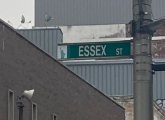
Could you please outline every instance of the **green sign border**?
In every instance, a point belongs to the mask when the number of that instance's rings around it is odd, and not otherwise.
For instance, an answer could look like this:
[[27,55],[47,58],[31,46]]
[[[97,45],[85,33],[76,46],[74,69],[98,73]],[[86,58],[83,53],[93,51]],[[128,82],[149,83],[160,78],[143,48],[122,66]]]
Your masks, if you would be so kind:
[[[63,46],[63,45],[67,46],[67,58],[61,59],[62,60],[68,60],[66,59],[72,60],[76,60],[91,59],[121,59],[132,58],[132,40],[125,40],[121,41],[114,41],[98,42],[93,42],[77,43],[69,43],[59,44],[59,46]],[[83,56],[81,57],[76,55],[79,53],[75,53],[75,55],[72,53],[69,52],[73,51],[78,52],[78,46],[85,46],[88,45],[88,46],[95,45],[109,45],[111,49],[113,49],[114,52],[114,49],[120,47],[118,48],[127,47],[127,49],[126,51],[125,49],[123,54],[125,55],[116,55],[112,54],[111,56]],[[107,51],[111,51],[109,49],[109,47]],[[73,54],[72,55],[72,56],[69,55]]]

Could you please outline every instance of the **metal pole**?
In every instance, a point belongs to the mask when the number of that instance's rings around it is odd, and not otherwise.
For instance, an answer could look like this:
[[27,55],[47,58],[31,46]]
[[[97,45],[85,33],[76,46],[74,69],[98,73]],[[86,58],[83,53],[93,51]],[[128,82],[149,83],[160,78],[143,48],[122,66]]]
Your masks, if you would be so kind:
[[19,110],[19,120],[23,120],[23,109],[24,105],[21,97],[19,97],[17,102],[17,106]]
[[133,36],[134,42],[134,120],[153,120],[153,89],[152,70],[152,65],[151,67],[152,62],[151,49],[151,45],[152,31],[150,31],[147,29],[142,28],[141,26],[148,24],[152,22],[151,17],[151,0],[133,0],[133,12],[134,32]]

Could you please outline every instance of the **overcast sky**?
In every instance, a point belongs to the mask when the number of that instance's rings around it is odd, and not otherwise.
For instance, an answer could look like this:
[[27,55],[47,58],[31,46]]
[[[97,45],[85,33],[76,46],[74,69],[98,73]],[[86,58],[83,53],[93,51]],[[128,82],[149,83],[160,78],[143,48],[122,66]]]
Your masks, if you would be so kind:
[[[34,0],[0,0],[1,5],[0,10],[0,18],[16,28],[20,27],[25,28],[23,27],[28,28],[29,28],[29,27],[34,25]],[[24,15],[25,17],[25,19],[26,23],[24,24],[21,25],[21,16]],[[30,21],[33,23],[27,23],[28,22]]]

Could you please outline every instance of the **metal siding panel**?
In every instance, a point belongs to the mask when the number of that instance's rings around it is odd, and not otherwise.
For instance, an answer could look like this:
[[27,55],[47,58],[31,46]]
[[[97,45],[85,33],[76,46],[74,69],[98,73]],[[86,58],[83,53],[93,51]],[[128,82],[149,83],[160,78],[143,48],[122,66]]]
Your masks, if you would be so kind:
[[93,71],[92,66],[90,66],[92,67],[88,66],[89,70],[89,84],[90,82],[92,85],[92,80],[91,79],[93,75]]
[[165,4],[165,0],[152,0],[152,2],[153,6],[152,4],[153,11],[152,9],[153,13],[153,19],[156,19],[161,18],[165,16],[165,6],[164,8]]
[[118,77],[117,81],[118,79],[116,86],[117,86],[119,91],[118,90],[118,94],[123,94],[122,80],[121,78],[122,78],[121,74],[122,76],[121,72],[122,73],[121,69],[121,65],[119,63],[118,68],[118,72],[116,72],[116,73]]
[[86,80],[89,84],[90,83],[89,76],[90,75],[89,72],[90,71],[89,66],[85,66],[85,68]]
[[[42,0],[40,1],[36,1],[36,4],[40,4],[41,5],[36,5],[35,12],[35,26],[44,26],[44,14],[46,13],[50,15],[55,18],[54,22],[55,20],[56,25],[71,25],[98,24],[103,24],[122,23],[128,23],[130,19],[131,13],[130,9],[129,9],[131,5],[131,0],[127,0],[126,3],[128,4],[125,4],[125,1],[121,0],[95,0],[47,0],[47,2],[46,2]],[[123,15],[125,14],[129,14],[129,16],[127,15]],[[122,17],[122,22],[120,22],[121,20]],[[129,17],[124,17],[127,16]]]
[[158,92],[156,93],[159,99],[161,95],[161,76],[160,72],[158,72],[157,77],[158,84],[156,85],[158,85],[157,88]]
[[133,88],[133,64],[128,64],[127,67],[127,75],[126,73],[127,77],[127,82],[130,84],[127,84],[127,94],[129,95],[133,95],[133,90],[132,92]]
[[160,82],[159,87],[159,97],[163,96],[162,95],[162,81],[163,83],[162,78],[162,72],[158,72],[160,73],[159,76],[159,84]]
[[97,69],[96,74],[96,81],[95,84],[96,82],[96,87],[99,88],[99,81],[100,77],[99,79],[100,74],[99,67],[98,65],[97,67],[96,71]]
[[131,71],[130,69],[130,75],[129,73],[130,77],[130,86],[131,90],[129,91],[131,96],[132,94],[133,96],[133,78],[134,80],[133,73],[133,63],[130,67]]
[[[101,78],[99,82],[100,86],[100,90],[103,91],[105,90],[103,90],[104,88],[103,89],[105,79],[103,79],[103,69],[104,67],[100,65],[101,70],[100,68],[101,76]],[[105,93],[105,92],[104,91],[104,93]]]
[[158,98],[157,91],[158,91],[157,88],[157,83],[158,83],[156,75],[158,73],[154,73],[156,74],[153,74],[153,97],[154,99]]
[[155,90],[154,90],[156,93],[154,96],[156,95],[156,98],[159,98],[158,91],[159,91],[158,88],[159,79],[158,78],[159,72],[155,72],[154,77],[155,75],[155,81],[156,87],[155,85]]
[[93,66],[89,66],[90,70],[89,81],[92,86],[94,86],[93,81],[93,79],[92,79],[94,76],[94,71]]
[[159,88],[160,92],[160,97],[163,95],[163,93],[162,95],[164,85],[163,82],[162,77],[163,77],[162,73],[164,72],[160,72],[160,90]]
[[[53,33],[52,31],[50,37],[51,43],[50,47],[51,45],[51,54],[54,55],[54,52],[57,53],[57,47],[54,48],[54,44],[53,40],[54,42],[53,37]],[[59,45],[57,43],[56,41],[56,45]],[[57,32],[56,30],[55,34]],[[56,40],[58,39],[56,38],[55,38]]]
[[35,45],[40,48],[40,46],[38,46],[38,42],[37,44],[38,38],[38,33],[39,35],[38,31],[36,34],[35,31],[32,31],[33,35],[33,40]]
[[55,58],[57,58],[57,47],[58,43],[61,43],[62,39],[62,34],[61,30],[57,28],[52,29],[46,28],[48,29],[24,29],[20,30],[22,29],[16,30],[21,34],[27,39],[33,43],[35,43],[33,44],[40,48],[44,51],[50,55]]
[[[128,23],[131,19],[132,21],[132,0],[46,0],[48,1],[42,0],[36,0],[35,3],[35,26],[44,26],[44,14],[46,13],[50,15],[55,18],[54,22],[51,22],[51,24],[62,25],[83,25],[100,24],[98,25],[107,24],[115,24]],[[156,19],[165,16],[165,1],[163,0],[152,0],[153,16]]]
[[24,37],[27,38],[28,37],[28,33],[23,31],[19,31],[22,33],[20,34],[24,34]]
[[[52,54],[54,58],[57,58],[57,47],[53,47],[56,45],[58,46],[59,45],[57,44],[62,42],[58,40],[58,34],[59,30],[57,30],[57,31],[52,33]],[[54,40],[55,39],[57,40]]]
[[83,77],[82,76],[82,72],[81,68],[83,68],[81,66],[77,66],[77,71],[75,71],[82,79]]
[[160,82],[159,87],[159,97],[161,97],[162,93],[162,78],[161,80],[162,74],[161,73],[163,72],[159,72],[159,84]]
[[106,95],[107,93],[107,76],[106,75],[108,74],[107,70],[107,66],[105,64],[102,69],[103,69],[103,90]]
[[115,88],[117,95],[121,95],[119,93],[120,89],[118,85],[120,84],[119,79],[119,75],[118,74],[119,70],[119,66],[117,65],[118,66],[114,65],[116,66],[115,69],[116,67],[115,74]]
[[115,72],[115,66],[113,65],[111,65],[111,93],[113,96],[115,92],[116,94],[115,85],[115,74],[116,70]]
[[103,66],[99,65],[99,77],[98,75],[99,79],[98,82],[99,90],[102,91],[103,91],[102,88],[103,81],[102,76],[103,76],[102,71],[102,67]]
[[[59,45],[57,44],[62,43],[63,38],[63,34],[61,30],[59,30],[53,35],[56,35],[57,38],[55,42],[54,40],[54,44]],[[57,48],[54,48],[55,59],[56,57],[57,59]]]
[[91,85],[94,86],[95,86],[94,79],[95,75],[94,66],[90,66],[91,70],[90,81],[91,81]]
[[48,36],[48,31],[45,31],[45,36],[44,40],[45,48],[44,48],[47,53],[49,52],[48,49],[49,45]]
[[94,65],[94,74],[95,72],[93,82],[94,82],[94,86],[98,85],[97,84],[97,80],[98,78],[97,75],[98,75],[97,72],[98,74],[97,70],[98,72],[97,67],[98,66]]
[[120,89],[119,94],[125,94],[122,92],[124,92],[123,88],[124,90],[123,83],[123,74],[124,70],[123,72],[123,67],[120,63],[119,68],[119,74],[118,72],[119,80],[119,91]]
[[[127,78],[132,76],[129,75],[129,73],[132,73],[131,69],[128,71],[128,67],[126,67],[130,64],[127,65],[123,64],[116,64],[96,65],[89,65],[89,63],[87,68],[86,66],[86,76],[83,75],[85,79],[89,81],[91,77],[92,82],[88,82],[93,85],[100,90],[105,94],[112,95],[130,95],[129,92],[131,93],[133,93],[128,90],[132,88],[127,84],[132,84],[131,78],[129,79]],[[81,72],[76,72],[76,71],[74,72],[78,74]],[[80,71],[80,68],[78,68],[77,71]],[[129,82],[124,80],[130,80]],[[90,71],[93,71],[93,73],[89,72]],[[87,74],[87,73],[91,73],[92,74]],[[83,70],[82,73],[80,74],[83,74]],[[125,68],[123,67],[126,66]],[[89,71],[87,70],[89,69]],[[124,69],[124,73],[123,71]],[[129,72],[130,70],[131,72]],[[130,88],[128,88],[129,86]]]
[[[54,33],[52,33],[52,53],[55,58],[57,58],[57,48],[54,48],[54,45],[57,45],[57,47],[59,43],[62,43],[60,42],[62,41],[58,40],[58,36],[59,30]],[[61,35],[59,33],[59,37],[61,37]],[[54,37],[56,40],[57,41],[54,41]],[[63,38],[61,38],[61,39],[62,39]]]
[[82,66],[82,77],[86,79],[85,68],[85,66]]
[[74,73],[76,70],[77,72],[77,67],[75,66],[74,65],[72,69]]
[[28,40],[32,42],[33,42],[32,38],[33,40],[32,36],[32,32],[29,32],[28,37],[30,38]]
[[52,50],[53,52],[53,37],[51,36],[53,36],[51,31],[49,29],[49,52],[52,56],[53,55]]
[[44,42],[44,38],[45,32],[44,30],[41,30],[41,39],[40,37],[41,41],[41,50],[42,48],[45,52],[44,46],[45,46]]
[[[109,96],[117,96],[115,95],[124,96],[133,95],[133,63],[105,63],[103,60],[102,63],[98,62],[87,63],[71,64],[67,63],[66,65],[70,65],[68,67],[72,69],[72,66],[76,66],[77,69],[74,72],[79,75],[82,76],[83,79],[91,79],[90,85],[91,84],[101,91],[105,94]],[[165,72],[155,72],[155,74],[153,76],[154,79],[153,84],[153,96],[154,100],[159,98],[160,100],[161,98],[165,99],[165,78]],[[86,69],[86,71],[87,73],[91,73],[92,74],[85,74],[84,75]],[[84,66],[86,66],[86,67],[84,71]]]
[[[33,43],[35,43],[34,40],[34,35],[36,34],[33,34],[33,31],[28,32],[30,33],[31,41]],[[35,44],[35,45],[36,45],[37,44]]]
[[165,89],[165,78],[164,80],[165,76],[165,72],[163,71],[161,71],[160,74],[160,82],[159,80],[160,87],[158,92],[160,93],[160,96],[158,97],[162,98],[162,96],[165,96],[165,91],[164,93]]
[[104,65],[100,66],[101,68],[101,78],[100,83],[101,87],[101,91],[104,91],[105,94],[104,88],[104,86],[105,80],[103,75],[104,73],[103,68],[104,70]]
[[101,68],[100,67],[102,66],[98,65],[98,71],[97,76],[98,78],[97,83],[97,87],[100,91],[101,89],[100,82],[102,74],[101,73]]
[[110,95],[110,84],[111,86],[110,77],[110,68],[111,67],[107,66],[107,75],[105,75],[107,78],[107,94]]
[[120,65],[120,69],[119,67],[120,71],[119,77],[120,79],[120,90],[123,95],[124,95],[124,74],[125,70],[124,72],[124,66]]
[[[165,96],[165,72],[163,71],[161,73],[162,75],[161,79],[162,81],[162,85],[161,83],[162,86],[162,90],[161,88],[162,92],[162,95],[161,96]],[[164,98],[165,98],[165,97],[164,97]]]
[[41,7],[39,6],[43,3],[39,4],[38,0],[33,1],[35,2],[34,5],[35,6],[34,13],[35,11],[34,15],[35,13],[34,18],[34,23],[37,27],[40,23],[41,24],[38,19],[38,16],[42,14],[39,13],[39,9],[37,9]]
[[[34,39],[36,43],[36,45],[40,48],[41,48],[40,45],[41,47],[40,42],[40,31],[36,33],[38,34],[35,35],[35,39]],[[34,34],[35,34],[35,33],[34,32]]]
[[123,90],[123,94],[126,95],[127,95],[128,91],[128,83],[127,85],[128,81],[128,78],[127,80],[128,76],[128,69],[127,65],[124,65],[123,70],[124,71],[123,76],[123,88],[124,86]]
[[97,77],[96,70],[97,70],[95,65],[93,65],[93,72],[94,70],[93,74],[92,83],[93,81],[93,86],[96,86],[96,81]]

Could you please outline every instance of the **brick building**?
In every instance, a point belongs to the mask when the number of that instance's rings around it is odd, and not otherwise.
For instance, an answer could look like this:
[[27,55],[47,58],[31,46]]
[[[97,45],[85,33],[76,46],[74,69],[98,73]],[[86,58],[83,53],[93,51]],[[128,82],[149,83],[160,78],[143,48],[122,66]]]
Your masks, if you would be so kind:
[[[117,102],[125,108],[125,116],[126,116],[125,120],[134,120],[134,111],[133,113],[134,109],[133,111],[134,107],[134,101],[133,96],[125,96],[121,97],[110,97]],[[153,110],[154,120],[165,120],[165,109],[161,106],[160,106],[154,102],[153,105],[154,110],[153,108]]]

